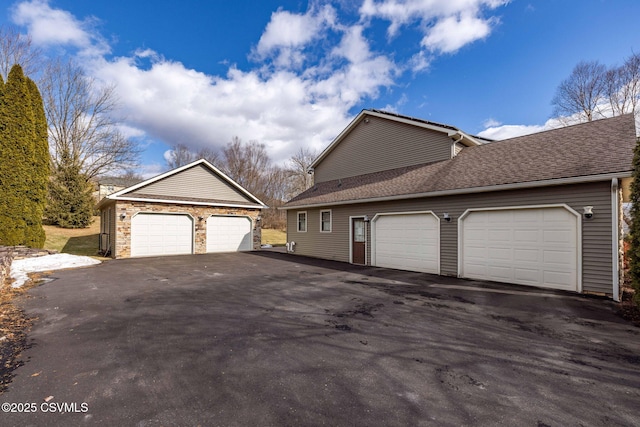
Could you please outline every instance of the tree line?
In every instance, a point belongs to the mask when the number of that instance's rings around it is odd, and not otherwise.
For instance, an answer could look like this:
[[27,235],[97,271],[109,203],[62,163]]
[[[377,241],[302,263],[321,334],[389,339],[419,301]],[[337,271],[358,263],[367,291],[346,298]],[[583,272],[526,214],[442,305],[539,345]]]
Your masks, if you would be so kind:
[[262,224],[263,228],[286,229],[286,212],[277,209],[291,198],[310,187],[313,179],[308,169],[316,156],[316,152],[306,148],[301,148],[290,158],[285,166],[275,165],[267,152],[265,145],[256,141],[243,142],[239,137],[233,137],[221,151],[217,152],[209,148],[205,148],[193,151],[183,144],[173,145],[166,160],[168,169],[178,168],[199,159],[205,159],[270,207],[262,213],[263,220]]

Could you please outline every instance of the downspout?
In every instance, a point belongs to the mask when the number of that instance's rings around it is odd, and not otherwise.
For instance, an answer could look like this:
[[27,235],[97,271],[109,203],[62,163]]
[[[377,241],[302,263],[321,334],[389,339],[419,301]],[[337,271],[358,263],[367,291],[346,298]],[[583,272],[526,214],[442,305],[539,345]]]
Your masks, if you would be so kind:
[[455,149],[456,144],[464,139],[464,135],[461,133],[459,133],[460,138],[458,140],[454,140],[452,143],[451,150],[451,158],[453,158],[456,156]]
[[618,179],[613,177],[611,184],[611,201],[612,223],[612,262],[613,266],[612,270],[613,292],[613,297],[614,301],[619,302],[620,300],[620,292],[619,283],[620,279],[619,274],[620,252],[619,217],[618,188]]

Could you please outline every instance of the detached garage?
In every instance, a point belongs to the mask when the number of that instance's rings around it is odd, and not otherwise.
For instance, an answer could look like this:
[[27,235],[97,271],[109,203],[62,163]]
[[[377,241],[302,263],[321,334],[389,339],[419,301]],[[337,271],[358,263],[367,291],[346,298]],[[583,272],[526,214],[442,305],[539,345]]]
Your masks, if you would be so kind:
[[246,251],[259,249],[261,240],[260,217],[261,210],[266,207],[262,202],[205,160],[199,160],[105,197],[98,205],[101,217],[100,252],[115,258],[158,256],[200,253]]

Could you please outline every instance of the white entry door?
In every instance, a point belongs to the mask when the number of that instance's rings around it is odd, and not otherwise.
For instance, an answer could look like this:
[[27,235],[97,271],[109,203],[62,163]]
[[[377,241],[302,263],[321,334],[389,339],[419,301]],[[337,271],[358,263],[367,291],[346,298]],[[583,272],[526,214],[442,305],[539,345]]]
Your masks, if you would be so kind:
[[376,266],[405,270],[439,274],[439,237],[440,233],[439,222],[436,216],[431,213],[404,213],[400,214],[385,214],[377,216],[373,221],[372,230],[372,264]]
[[169,255],[184,254],[191,254],[193,246],[193,221],[190,216],[182,214],[163,214],[141,213],[136,215],[132,218],[131,231],[131,257]]
[[491,210],[472,211],[461,219],[461,268],[460,275],[463,277],[574,291],[578,291],[578,217],[564,207],[551,207],[549,208]]
[[224,252],[247,251],[252,250],[252,225],[251,221],[248,217],[236,216],[212,216],[207,219],[206,248],[207,252]]

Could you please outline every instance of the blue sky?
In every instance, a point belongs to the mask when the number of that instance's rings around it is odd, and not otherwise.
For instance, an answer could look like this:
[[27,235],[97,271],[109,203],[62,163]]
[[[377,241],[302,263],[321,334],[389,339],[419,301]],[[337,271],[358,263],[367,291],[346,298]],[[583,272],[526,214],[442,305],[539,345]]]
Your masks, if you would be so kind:
[[377,108],[453,125],[469,133],[503,137],[544,129],[551,116],[551,102],[557,86],[580,60],[598,60],[608,66],[621,63],[629,55],[640,50],[640,32],[636,30],[640,7],[638,0],[543,0],[539,1],[471,0],[253,1],[243,0],[227,1],[35,0],[9,3],[0,12],[0,24],[14,24],[50,55],[74,55],[91,76],[105,83],[115,84],[120,102],[119,116],[125,132],[144,147],[141,171],[147,177],[165,169],[164,154],[172,144],[182,143],[195,149],[206,146],[221,149],[233,136],[264,143],[272,159],[281,165],[301,146],[322,150],[362,108]]

